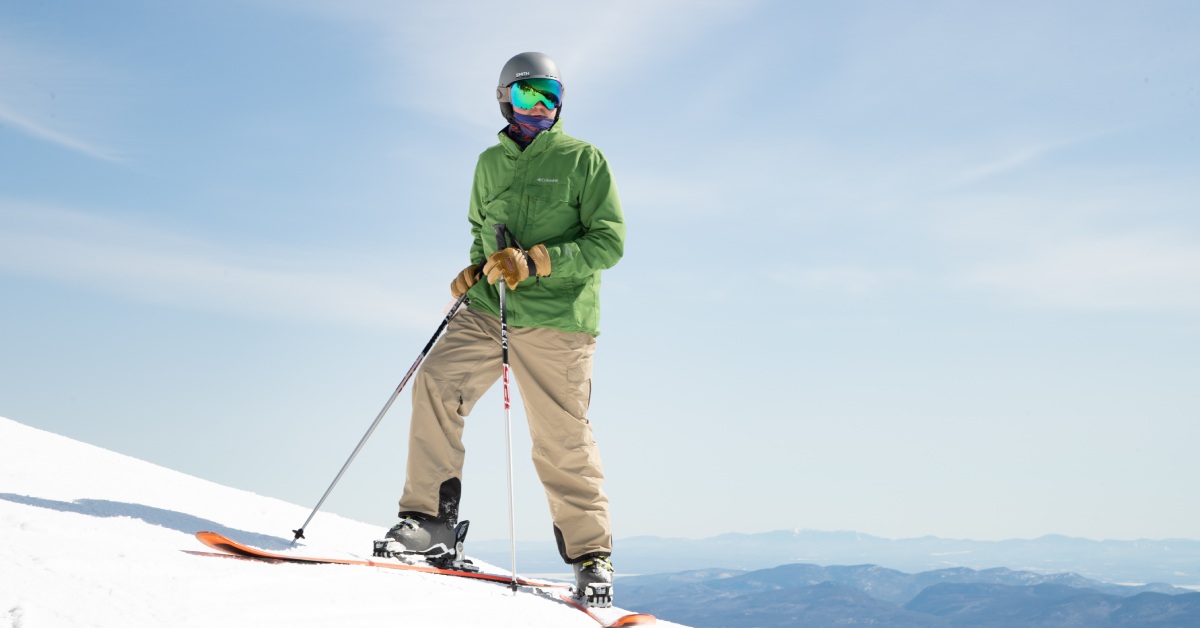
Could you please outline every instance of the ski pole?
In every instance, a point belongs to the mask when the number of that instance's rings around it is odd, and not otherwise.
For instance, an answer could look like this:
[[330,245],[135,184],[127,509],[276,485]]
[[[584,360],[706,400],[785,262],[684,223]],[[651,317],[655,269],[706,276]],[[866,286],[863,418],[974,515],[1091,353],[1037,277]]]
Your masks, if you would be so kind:
[[295,535],[291,545],[304,538],[304,530],[321,508],[325,501],[381,421],[427,354],[462,304],[468,300],[465,292],[454,303],[437,329],[379,413],[354,450],[302,526],[292,531]]
[[[503,375],[503,391],[506,451],[508,466],[507,470],[508,488],[511,566],[511,578],[510,587],[515,593],[518,589],[517,566],[517,554],[515,536],[515,508],[511,427],[510,372],[508,350],[508,339],[506,313],[506,283],[503,276],[499,282],[499,297],[501,320],[501,340]],[[508,247],[507,236],[508,230],[505,224],[498,223],[492,226],[495,231],[498,252]]]

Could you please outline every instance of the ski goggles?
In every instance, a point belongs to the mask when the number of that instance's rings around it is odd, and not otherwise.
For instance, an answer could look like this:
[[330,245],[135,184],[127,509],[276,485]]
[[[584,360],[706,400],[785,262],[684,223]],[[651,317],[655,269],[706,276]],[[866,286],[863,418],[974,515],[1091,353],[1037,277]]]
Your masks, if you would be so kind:
[[558,80],[541,78],[534,78],[516,81],[509,87],[511,103],[514,107],[527,110],[532,108],[540,102],[548,109],[552,110],[556,109],[561,105],[562,93],[562,85]]

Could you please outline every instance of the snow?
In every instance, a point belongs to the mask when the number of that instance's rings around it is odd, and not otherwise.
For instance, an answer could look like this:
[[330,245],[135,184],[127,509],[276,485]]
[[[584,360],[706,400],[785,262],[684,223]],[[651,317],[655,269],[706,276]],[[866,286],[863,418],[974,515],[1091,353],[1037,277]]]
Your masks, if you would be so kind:
[[139,628],[144,627],[340,627],[398,625],[596,627],[596,623],[579,611],[528,592],[511,593],[504,585],[428,574],[356,566],[273,564],[198,554],[208,550],[192,536],[199,530],[217,531],[245,543],[275,551],[294,551],[307,555],[365,556],[382,529],[327,513],[319,513],[307,527],[308,539],[291,549],[291,530],[305,521],[311,509],[224,486],[0,418],[0,628],[38,628],[68,626]]

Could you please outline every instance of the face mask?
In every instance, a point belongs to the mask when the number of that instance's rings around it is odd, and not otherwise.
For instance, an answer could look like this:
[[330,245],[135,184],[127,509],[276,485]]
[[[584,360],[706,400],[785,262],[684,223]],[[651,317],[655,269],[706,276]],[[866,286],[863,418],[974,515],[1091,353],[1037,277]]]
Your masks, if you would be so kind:
[[545,118],[525,115],[514,112],[513,116],[514,122],[508,127],[508,135],[524,148],[541,132],[550,128],[555,122],[556,118]]

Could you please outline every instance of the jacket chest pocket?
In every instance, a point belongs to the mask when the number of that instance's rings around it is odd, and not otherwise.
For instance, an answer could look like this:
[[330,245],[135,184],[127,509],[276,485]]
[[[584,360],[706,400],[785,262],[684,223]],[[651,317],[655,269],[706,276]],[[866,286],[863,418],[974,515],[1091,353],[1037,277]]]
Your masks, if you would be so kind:
[[550,180],[532,180],[525,187],[525,198],[527,210],[524,228],[525,233],[536,242],[556,242],[573,237],[578,228],[579,218],[579,209],[572,197],[571,187],[568,180],[564,178],[558,181]]
[[535,179],[527,184],[525,192],[530,198],[533,205],[558,204],[565,205],[570,203],[570,180],[544,179]]

